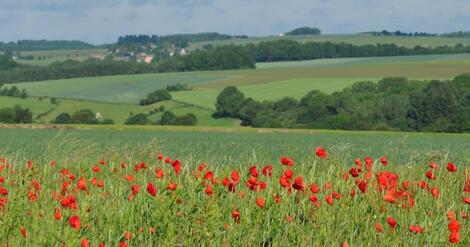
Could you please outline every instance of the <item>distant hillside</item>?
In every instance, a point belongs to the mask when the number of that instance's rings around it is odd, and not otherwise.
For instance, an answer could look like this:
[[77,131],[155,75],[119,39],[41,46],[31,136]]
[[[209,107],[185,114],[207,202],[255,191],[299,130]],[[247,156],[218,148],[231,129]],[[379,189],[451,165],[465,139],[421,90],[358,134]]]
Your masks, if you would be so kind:
[[12,42],[6,43],[0,42],[0,50],[3,51],[9,50],[20,51],[47,50],[64,50],[83,49],[94,48],[94,46],[85,42],[79,41],[54,40],[52,41],[44,40],[19,40],[16,42]]

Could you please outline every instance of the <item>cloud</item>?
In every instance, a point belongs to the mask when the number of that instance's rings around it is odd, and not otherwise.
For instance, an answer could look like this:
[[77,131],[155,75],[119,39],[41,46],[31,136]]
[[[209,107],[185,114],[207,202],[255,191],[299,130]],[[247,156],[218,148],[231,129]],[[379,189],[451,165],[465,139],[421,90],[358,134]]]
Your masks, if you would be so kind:
[[467,29],[470,25],[470,1],[462,0],[394,0],[264,0],[92,0],[0,0],[0,40],[5,41],[29,38],[64,39],[80,39],[94,43],[114,42],[119,35],[134,33],[161,34],[214,31],[233,34],[268,35],[283,32],[299,26],[317,26],[327,33],[345,33],[387,29],[392,30],[436,32],[446,32]]

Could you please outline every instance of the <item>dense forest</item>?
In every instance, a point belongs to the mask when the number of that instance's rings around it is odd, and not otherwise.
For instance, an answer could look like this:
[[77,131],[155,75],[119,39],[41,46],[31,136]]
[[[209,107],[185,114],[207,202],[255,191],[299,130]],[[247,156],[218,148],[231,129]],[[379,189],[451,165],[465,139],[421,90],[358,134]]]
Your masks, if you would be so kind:
[[450,81],[410,81],[405,78],[385,78],[377,83],[368,81],[358,82],[343,90],[329,95],[316,90],[309,92],[299,100],[287,97],[274,102],[267,101],[261,102],[246,97],[235,87],[227,87],[217,97],[215,117],[234,117],[242,120],[242,125],[257,127],[288,128],[306,128],[356,130],[389,130],[439,132],[470,132],[470,74],[463,74]]
[[16,51],[22,51],[43,50],[63,50],[82,49],[93,48],[94,46],[90,44],[80,41],[70,41],[58,40],[54,41],[42,40],[20,40],[16,42],[10,42],[6,43],[0,42],[0,51],[5,51],[9,50]]

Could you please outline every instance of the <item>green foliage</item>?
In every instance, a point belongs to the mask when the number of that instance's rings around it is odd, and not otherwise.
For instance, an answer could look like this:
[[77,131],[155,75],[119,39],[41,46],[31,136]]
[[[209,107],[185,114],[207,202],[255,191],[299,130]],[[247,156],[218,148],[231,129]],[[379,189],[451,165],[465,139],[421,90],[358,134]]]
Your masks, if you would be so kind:
[[170,111],[166,111],[162,114],[161,118],[160,123],[162,125],[175,125],[176,121],[176,115]]
[[28,97],[28,95],[25,89],[22,89],[21,91],[15,86],[10,87],[12,88],[6,88],[6,87],[2,89],[2,85],[0,83],[0,96],[7,96],[12,97],[23,98],[23,99]]
[[321,34],[321,30],[315,27],[299,27],[301,28],[297,28],[289,32],[286,32],[285,35],[293,36],[296,35],[319,35]]
[[149,105],[154,103],[171,99],[171,95],[167,89],[159,89],[152,92],[147,95],[146,99],[142,99],[139,104],[142,105]]
[[72,123],[77,124],[97,124],[98,122],[94,113],[89,109],[82,109],[80,110],[75,112],[71,117]]
[[0,54],[0,71],[10,69],[16,66],[16,63],[13,61],[8,56]]
[[72,118],[70,115],[71,114],[66,113],[62,113],[58,115],[53,121],[53,123],[58,124],[69,124],[73,123]]
[[[250,98],[239,104],[232,104],[238,100],[229,100],[224,104],[219,104],[218,113],[224,113],[228,116],[236,117],[242,120],[242,125],[258,127],[305,128],[362,130],[392,130],[442,132],[465,132],[470,131],[470,91],[467,85],[470,83],[469,77],[464,75],[456,77],[453,81],[410,82],[405,78],[396,77],[383,79],[377,83],[366,81],[358,82],[343,90],[329,95],[316,90],[310,91],[299,102],[291,98],[283,98],[274,102],[259,102]],[[227,99],[228,94],[225,90],[219,95],[220,99]],[[228,110],[223,111],[220,105],[224,106],[228,105]],[[232,95],[238,92],[231,88]]]
[[80,41],[65,41],[57,40],[53,41],[43,40],[18,40],[17,42],[3,43],[0,42],[0,50],[16,50],[25,51],[48,50],[61,50],[78,49],[82,49],[93,48],[94,46],[90,44]]
[[152,122],[148,119],[148,115],[143,113],[138,113],[140,114],[131,115],[125,122],[126,125],[146,125],[151,123]]
[[192,126],[196,125],[197,121],[197,117],[193,114],[191,113],[187,113],[187,114],[179,116],[176,116],[175,121],[175,125],[188,126]]
[[0,109],[0,123],[32,123],[32,112],[28,109],[23,108],[18,105],[17,105],[13,107],[3,108]]
[[172,92],[183,91],[187,91],[191,90],[191,87],[187,85],[179,83],[177,83],[173,85],[168,85],[166,88],[167,91]]
[[240,92],[237,88],[233,86],[225,87],[217,97],[216,105],[216,112],[214,116],[219,117],[238,117],[240,109],[245,98],[243,93]]

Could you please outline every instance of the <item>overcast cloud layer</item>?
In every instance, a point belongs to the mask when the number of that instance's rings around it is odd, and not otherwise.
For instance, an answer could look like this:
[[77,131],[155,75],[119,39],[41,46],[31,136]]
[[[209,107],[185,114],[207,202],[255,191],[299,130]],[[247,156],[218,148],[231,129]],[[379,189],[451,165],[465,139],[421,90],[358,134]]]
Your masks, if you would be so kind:
[[0,41],[15,41],[19,39],[51,39],[82,40],[96,44],[116,41],[118,36],[126,34],[158,34],[189,33],[213,31],[232,34],[244,34],[256,36],[276,34],[301,26],[317,26],[326,33],[347,33],[386,29],[390,30],[419,31],[438,33],[470,29],[470,0],[465,0],[0,0]]

